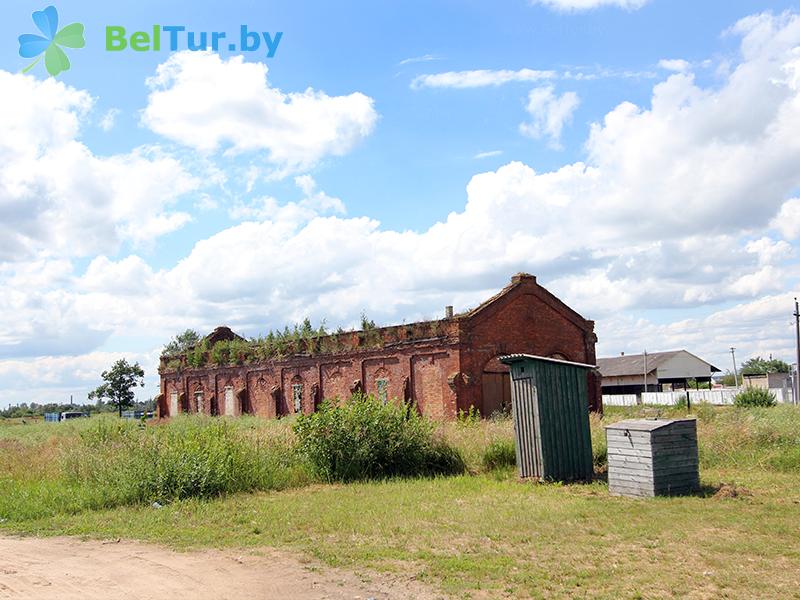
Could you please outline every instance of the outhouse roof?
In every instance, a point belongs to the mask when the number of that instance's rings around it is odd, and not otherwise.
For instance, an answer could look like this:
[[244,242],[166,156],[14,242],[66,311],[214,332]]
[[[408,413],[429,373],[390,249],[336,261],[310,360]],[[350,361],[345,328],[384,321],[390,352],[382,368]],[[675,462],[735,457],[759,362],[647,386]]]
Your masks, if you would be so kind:
[[669,419],[654,418],[650,419],[629,419],[620,421],[606,426],[606,429],[641,431],[653,431],[672,424],[690,421],[694,421],[696,419]]
[[524,360],[537,360],[577,367],[594,369],[597,366],[588,364],[574,362],[542,356],[520,353],[500,357],[500,361],[506,364],[510,364]]

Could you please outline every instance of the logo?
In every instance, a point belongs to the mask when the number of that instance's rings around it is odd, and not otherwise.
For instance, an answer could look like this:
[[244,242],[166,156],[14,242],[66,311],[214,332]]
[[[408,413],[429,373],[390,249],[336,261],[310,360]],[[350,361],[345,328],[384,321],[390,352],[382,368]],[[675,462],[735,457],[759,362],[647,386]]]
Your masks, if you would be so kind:
[[32,13],[33,22],[43,35],[31,34],[24,34],[19,36],[19,55],[24,58],[36,58],[33,62],[23,69],[23,73],[30,71],[41,59],[43,54],[47,72],[54,77],[70,68],[70,62],[62,47],[79,49],[85,47],[84,30],[84,25],[80,23],[72,23],[58,31],[58,12],[54,6],[49,6],[41,11],[36,11]]
[[184,48],[191,51],[203,51],[210,50],[217,52],[226,48],[230,51],[254,52],[262,49],[268,58],[274,57],[283,35],[281,31],[273,32],[250,30],[247,25],[241,25],[236,37],[223,31],[190,31],[185,26],[173,25],[156,25],[147,31],[134,31],[129,36],[124,26],[106,26],[106,51],[117,52],[129,49],[137,52],[160,51],[162,47],[162,38],[169,50],[174,52]]

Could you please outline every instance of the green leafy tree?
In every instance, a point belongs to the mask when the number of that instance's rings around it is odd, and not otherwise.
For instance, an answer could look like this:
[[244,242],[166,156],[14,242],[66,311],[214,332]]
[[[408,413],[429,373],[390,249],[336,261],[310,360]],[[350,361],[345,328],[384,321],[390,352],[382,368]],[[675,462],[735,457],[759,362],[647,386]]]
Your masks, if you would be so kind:
[[144,387],[144,372],[137,361],[132,365],[128,363],[126,359],[119,359],[109,371],[104,371],[101,376],[105,383],[89,393],[89,399],[108,399],[109,404],[116,407],[121,418],[123,409],[131,407],[135,400],[134,387]]
[[195,330],[187,329],[185,331],[175,336],[169,343],[165,345],[161,355],[173,356],[186,353],[188,351],[199,343],[201,339],[200,335]]
[[774,373],[788,373],[791,369],[789,364],[782,360],[778,359],[765,359],[759,356],[756,356],[742,363],[741,372],[744,375],[748,375]]

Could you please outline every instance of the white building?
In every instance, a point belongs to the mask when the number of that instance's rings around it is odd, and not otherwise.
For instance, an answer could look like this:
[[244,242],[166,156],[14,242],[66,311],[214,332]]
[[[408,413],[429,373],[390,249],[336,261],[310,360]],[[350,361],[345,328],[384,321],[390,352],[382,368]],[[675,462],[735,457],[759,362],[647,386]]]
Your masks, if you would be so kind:
[[721,370],[684,349],[675,351],[630,355],[623,354],[616,357],[598,359],[597,364],[602,377],[602,394],[637,394],[643,391],[655,392],[687,388],[688,380],[693,379],[698,383],[711,382],[712,374]]

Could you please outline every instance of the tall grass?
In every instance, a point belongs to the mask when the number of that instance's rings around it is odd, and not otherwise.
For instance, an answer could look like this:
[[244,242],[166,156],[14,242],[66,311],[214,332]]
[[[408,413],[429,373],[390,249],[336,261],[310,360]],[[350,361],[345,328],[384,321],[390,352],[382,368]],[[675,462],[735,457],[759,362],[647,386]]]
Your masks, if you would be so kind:
[[143,428],[128,422],[99,419],[96,426],[81,433],[82,444],[66,456],[65,471],[73,482],[84,482],[108,490],[109,496],[119,503],[164,502],[192,497],[202,498],[243,491],[280,489],[309,480],[306,466],[287,437],[251,436],[230,421],[200,417],[176,420],[168,426]]
[[192,417],[175,419],[168,424],[147,427],[131,422],[102,416],[76,427],[72,436],[63,435],[60,425],[51,425],[54,435],[45,442],[30,445],[27,435],[20,440],[0,440],[3,459],[0,464],[0,519],[23,519],[131,504],[156,502],[163,503],[190,497],[202,498],[244,491],[275,490],[306,484],[313,478],[305,460],[295,450],[290,429],[284,424],[266,426],[247,420],[240,421]]

